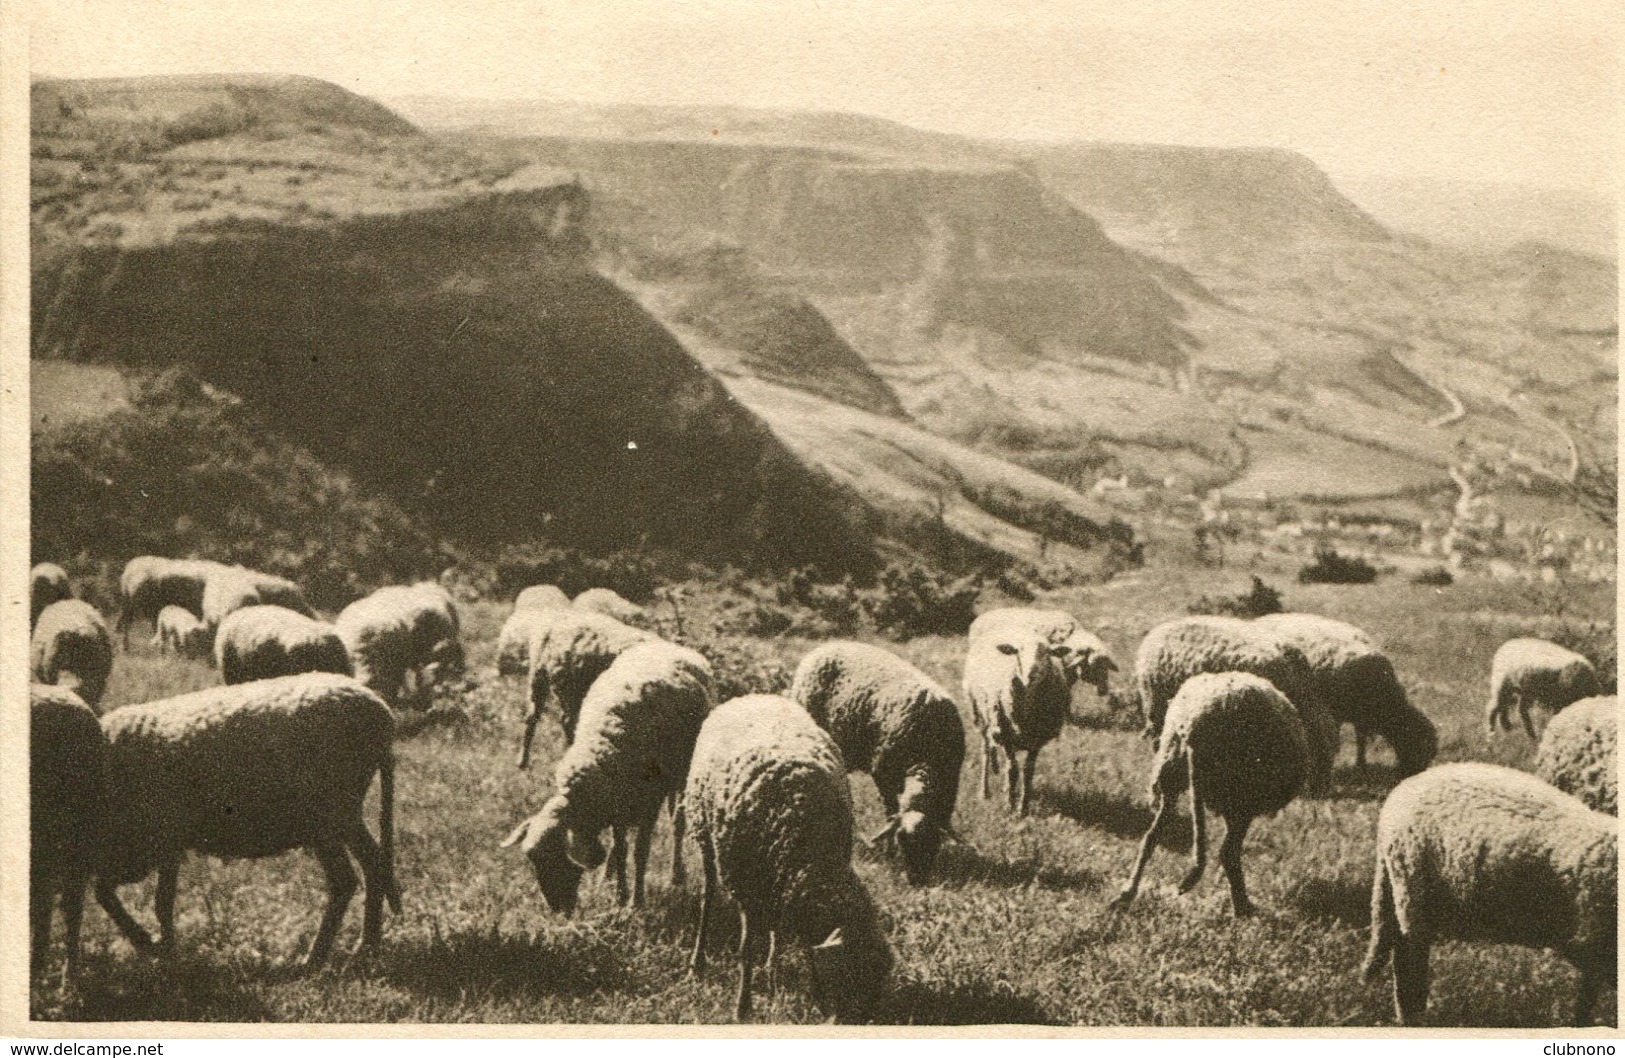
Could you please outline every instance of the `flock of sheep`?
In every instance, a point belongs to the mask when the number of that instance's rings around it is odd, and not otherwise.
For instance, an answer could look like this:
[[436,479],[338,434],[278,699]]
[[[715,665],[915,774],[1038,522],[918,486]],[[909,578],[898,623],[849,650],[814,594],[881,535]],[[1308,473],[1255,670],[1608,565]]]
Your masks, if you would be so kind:
[[[151,620],[160,649],[213,657],[227,685],[96,714],[114,660],[113,633],[54,565],[36,567],[32,583],[31,918],[34,966],[44,967],[54,906],[60,901],[67,934],[63,981],[72,982],[86,888],[138,950],[173,945],[177,869],[187,850],[243,858],[309,848],[324,870],[330,895],[306,965],[325,961],[359,881],[365,885],[363,947],[379,944],[384,902],[399,914],[402,896],[394,874],[393,711],[465,666],[457,607],[434,583],[384,588],[348,606],[329,625],[316,619],[296,584],[239,567],[141,556],[125,567],[116,633]],[[844,640],[821,645],[802,660],[786,695],[749,694],[718,704],[707,658],[624,621],[635,607],[600,589],[571,600],[553,586],[524,591],[497,642],[498,671],[525,676],[519,767],[529,766],[531,738],[544,713],[556,715],[568,747],[554,768],[554,795],[501,844],[521,848],[551,910],[573,912],[584,873],[604,866],[624,903],[642,905],[652,834],[664,810],[673,818],[672,886],[685,885],[684,831],[700,850],[701,893],[691,969],[704,969],[707,926],[722,892],[740,913],[738,1018],[750,1014],[753,964],[786,941],[808,948],[816,1000],[840,1021],[865,1017],[895,964],[876,904],[853,869],[854,823],[848,771],[868,772],[888,815],[869,843],[894,848],[910,884],[927,885],[941,844],[959,839],[952,824],[968,737],[953,696],[911,664],[882,648]],[[1254,620],[1195,616],[1159,624],[1140,642],[1133,675],[1155,756],[1150,772],[1153,818],[1116,906],[1130,902],[1181,794],[1189,792],[1195,859],[1179,890],[1196,887],[1207,863],[1209,810],[1226,823],[1218,855],[1238,917],[1251,913],[1240,856],[1251,823],[1329,785],[1343,723],[1355,726],[1360,766],[1372,735],[1391,745],[1401,778],[1379,813],[1368,977],[1391,967],[1397,1012],[1406,1025],[1425,1018],[1430,944],[1451,937],[1553,948],[1581,971],[1577,1020],[1586,1021],[1599,992],[1617,981],[1615,709],[1587,659],[1543,640],[1512,639],[1494,656],[1487,723],[1509,729],[1514,711],[1533,738],[1532,706],[1558,710],[1542,736],[1534,775],[1486,763],[1433,764],[1435,725],[1410,703],[1387,655],[1359,628],[1311,614],[1281,614]],[[1077,684],[1105,694],[1116,665],[1101,641],[1065,612],[1009,607],[980,615],[968,631],[962,688],[980,743],[982,797],[1002,769],[1010,811],[1027,812],[1040,751],[1062,731]],[[156,943],[120,903],[117,889],[158,871]],[[374,775],[381,785],[376,840],[362,816]]]

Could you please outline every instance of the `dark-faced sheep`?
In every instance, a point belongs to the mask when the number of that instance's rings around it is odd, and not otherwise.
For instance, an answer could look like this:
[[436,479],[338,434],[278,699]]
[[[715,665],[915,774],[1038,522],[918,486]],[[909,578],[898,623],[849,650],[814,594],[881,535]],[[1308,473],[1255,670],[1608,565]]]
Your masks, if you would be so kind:
[[549,701],[556,707],[567,743],[573,739],[582,701],[591,685],[621,653],[635,645],[656,639],[652,634],[626,625],[608,616],[572,608],[568,610],[546,610],[530,635],[527,664],[528,675],[523,730],[517,766],[528,767],[531,742],[542,712]]
[[[316,967],[326,960],[358,881],[349,856],[359,861],[366,885],[363,943],[371,947],[380,940],[383,900],[401,912],[393,865],[394,717],[382,699],[351,678],[321,672],[204,690],[161,701],[115,709],[101,720],[108,737],[105,834],[96,851],[96,897],[126,938],[141,951],[152,949],[152,939],[122,905],[116,890],[159,871],[155,905],[162,947],[173,947],[175,902],[180,861],[188,850],[235,858],[261,858],[301,847],[312,851],[325,873],[330,898],[305,963]],[[376,842],[363,821],[363,804],[375,774],[380,778],[379,838]]]
[[210,571],[204,586],[201,617],[213,637],[226,617],[237,610],[252,606],[279,606],[308,617],[314,617],[314,612],[306,600],[300,587],[287,579],[238,566],[233,566]]
[[840,1020],[860,1018],[873,1008],[894,962],[871,897],[852,869],[853,815],[844,761],[833,741],[797,703],[772,695],[750,695],[727,702],[710,713],[697,740],[684,796],[684,806],[701,852],[704,876],[692,970],[703,971],[709,914],[719,889],[741,909],[740,977],[735,1016],[745,1020],[751,1009],[751,969],[757,946],[771,934],[809,946],[817,1000]]
[[128,632],[131,625],[142,620],[154,620],[165,606],[174,605],[185,609],[201,618],[203,614],[203,597],[210,575],[231,568],[209,560],[180,560],[151,556],[138,556],[127,563],[120,577],[121,610],[115,627],[128,648]]
[[410,676],[413,696],[421,696],[442,676],[462,671],[465,661],[457,615],[437,585],[386,586],[344,608],[333,623],[350,656],[356,678],[393,704],[402,701]]
[[30,573],[30,626],[34,623],[43,609],[52,603],[72,598],[73,594],[67,573],[60,566],[50,563],[41,563],[34,566]]
[[1537,738],[1530,711],[1537,703],[1555,712],[1578,700],[1600,694],[1600,687],[1594,664],[1584,656],[1548,641],[1534,638],[1514,638],[1504,643],[1496,652],[1492,661],[1487,719],[1490,732],[1511,730],[1511,715],[1516,710],[1529,737],[1533,740]]
[[822,645],[808,654],[798,666],[789,692],[835,740],[849,769],[870,773],[888,816],[886,827],[868,839],[871,843],[893,836],[903,856],[907,878],[912,885],[924,885],[943,838],[954,836],[951,824],[965,751],[965,730],[957,706],[942,688],[912,665],[888,651],[862,643],[837,641]]
[[92,605],[80,600],[71,599],[53,603],[42,611],[35,625],[30,645],[31,678],[35,683],[64,686],[73,691],[93,709],[98,706],[105,691],[113,665],[112,638],[105,621]]
[[30,691],[29,763],[30,831],[29,859],[31,959],[35,971],[44,970],[55,904],[60,902],[65,931],[64,984],[76,975],[84,894],[90,882],[103,808],[103,769],[107,740],[95,713],[76,695],[64,688],[34,684]]
[[328,672],[348,676],[353,675],[352,662],[344,644],[333,626],[279,606],[250,606],[233,612],[222,621],[215,640],[215,656],[224,684],[233,684],[309,672]]
[[1031,800],[1037,757],[1042,748],[1059,735],[1070,709],[1072,683],[1065,666],[1071,650],[1046,623],[1033,621],[1027,611],[1005,610],[999,620],[983,614],[968,640],[962,685],[982,740],[981,790],[984,799],[990,796],[990,773],[996,769],[998,753],[1002,750],[1006,757],[1008,807],[1025,816]]

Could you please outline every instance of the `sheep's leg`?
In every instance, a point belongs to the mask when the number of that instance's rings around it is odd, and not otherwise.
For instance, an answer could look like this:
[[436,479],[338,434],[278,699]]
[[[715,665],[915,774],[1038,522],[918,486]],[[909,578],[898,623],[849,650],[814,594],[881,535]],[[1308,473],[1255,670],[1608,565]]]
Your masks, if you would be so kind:
[[1009,809],[1013,812],[1019,811],[1021,804],[1020,790],[1021,776],[1018,755],[1019,751],[1006,745],[1005,749],[1006,761],[1007,799]]
[[1039,748],[1034,748],[1027,751],[1023,761],[1021,794],[1019,808],[1019,814],[1023,816],[1027,815],[1032,794],[1037,758],[1040,752]]
[[1531,717],[1531,700],[1526,696],[1519,696],[1519,711],[1523,726],[1529,738],[1533,741],[1539,742]]
[[680,795],[675,795],[672,804],[672,816],[673,846],[671,872],[671,888],[676,889],[686,886],[686,875],[682,853],[683,842],[686,832],[686,812]]
[[536,727],[539,721],[539,716],[533,709],[524,717],[524,724],[517,764],[520,769],[529,768],[531,746]]
[[1142,840],[1135,865],[1129,881],[1109,906],[1116,907],[1126,906],[1135,898],[1145,869],[1154,850],[1157,836],[1164,824],[1172,806],[1172,800],[1166,796],[1163,785],[1160,781],[1154,785],[1155,802],[1153,819]]
[[1593,1023],[1592,1013],[1601,990],[1599,975],[1592,969],[1582,969],[1578,988],[1574,1024],[1579,1027],[1586,1027]]
[[36,973],[44,967],[49,948],[49,937],[56,896],[56,887],[41,880],[32,880],[30,888],[30,949],[31,971]]
[[658,816],[658,805],[655,812],[646,817],[638,826],[633,849],[633,878],[632,907],[643,907],[645,896],[645,880],[653,832]]
[[1400,931],[1395,909],[1391,884],[1385,860],[1379,855],[1373,884],[1370,943],[1362,968],[1363,977],[1368,982],[1374,980],[1388,961],[1395,947]]
[[752,988],[751,983],[752,968],[751,959],[752,933],[750,915],[742,909],[740,915],[741,928],[740,933],[740,972],[738,993],[735,1012],[737,1021],[745,1021],[751,1013]]
[[175,931],[174,922],[175,906],[178,889],[178,876],[180,861],[178,857],[160,866],[155,898],[155,909],[159,925],[159,933],[158,944],[162,949],[171,950],[175,947]]
[[[76,876],[62,886],[61,893],[61,905],[63,916],[66,948],[63,969],[63,986],[67,987],[77,976],[82,918],[85,891],[89,880],[86,876]],[[47,917],[47,929],[50,922]]]
[[1191,814],[1194,838],[1195,862],[1181,883],[1178,891],[1183,894],[1191,891],[1198,885],[1205,871],[1207,854],[1207,841],[1205,808],[1197,781],[1194,749],[1186,753],[1188,783],[1191,802]]
[[767,991],[771,994],[777,992],[777,983],[776,962],[778,946],[777,942],[778,930],[769,930],[767,934],[767,950],[765,962],[765,966],[767,981]]
[[329,900],[318,931],[305,960],[305,967],[310,970],[320,967],[329,955],[345,912],[358,886],[358,879],[342,842],[326,840],[311,847],[323,870],[328,884]]
[[99,879],[96,884],[95,891],[98,902],[126,939],[138,951],[144,954],[151,952],[154,946],[151,936],[134,919],[123,905],[117,894],[117,886],[109,881]]
[[1242,847],[1252,820],[1252,816],[1243,816],[1238,818],[1226,820],[1227,826],[1225,837],[1219,853],[1219,858],[1229,882],[1234,913],[1238,918],[1251,916],[1255,910],[1247,896],[1241,862]]
[[703,836],[699,840],[702,870],[702,886],[699,909],[699,921],[694,945],[689,964],[691,973],[698,973],[703,971],[705,964],[704,952],[711,908],[713,891],[716,885],[716,870],[714,853],[708,841]]
[[982,759],[981,778],[981,796],[983,800],[991,799],[990,775],[996,766],[996,749],[992,742],[984,740]]
[[1419,1026],[1424,1022],[1429,988],[1429,944],[1412,935],[1399,934],[1394,943],[1393,976],[1396,1009],[1403,1026]]
[[365,888],[363,930],[360,948],[376,947],[381,942],[382,913],[388,874],[385,868],[382,851],[363,822],[357,820],[352,827],[346,843],[360,864]]
[[627,880],[627,848],[626,827],[618,825],[612,828],[612,847],[606,866],[606,874],[612,873],[616,883],[618,905],[624,906],[628,903],[629,895]]

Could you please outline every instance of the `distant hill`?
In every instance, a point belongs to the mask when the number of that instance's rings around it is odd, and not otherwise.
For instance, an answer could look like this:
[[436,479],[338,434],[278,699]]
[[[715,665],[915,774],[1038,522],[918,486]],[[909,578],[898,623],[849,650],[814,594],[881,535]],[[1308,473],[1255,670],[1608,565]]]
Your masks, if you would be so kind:
[[1614,202],[1569,190],[1471,180],[1449,180],[1408,177],[1339,176],[1336,183],[1389,226],[1438,243],[1490,251],[1504,250],[1526,241],[1541,241],[1612,261],[1617,255],[1617,216]]

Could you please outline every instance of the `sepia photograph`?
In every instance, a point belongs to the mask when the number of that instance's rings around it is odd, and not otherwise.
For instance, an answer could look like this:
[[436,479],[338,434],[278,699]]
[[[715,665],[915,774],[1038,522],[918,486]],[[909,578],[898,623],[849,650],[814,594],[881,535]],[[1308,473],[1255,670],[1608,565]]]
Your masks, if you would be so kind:
[[254,1038],[331,1028],[548,1035],[568,1026],[949,1035],[965,1025],[1057,1034],[1283,1029],[1618,1034],[1617,561],[1620,3],[1384,3],[805,0],[306,0],[19,0],[4,9],[4,634],[3,1035],[180,1035],[226,1025]]

